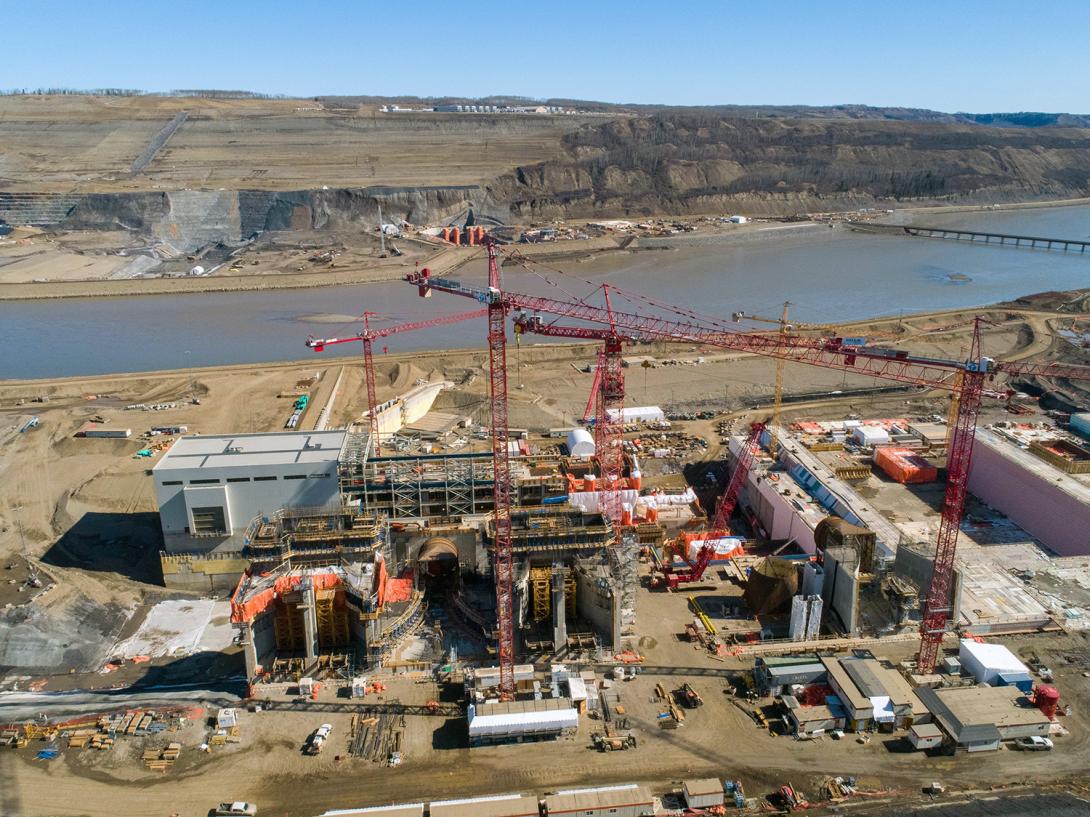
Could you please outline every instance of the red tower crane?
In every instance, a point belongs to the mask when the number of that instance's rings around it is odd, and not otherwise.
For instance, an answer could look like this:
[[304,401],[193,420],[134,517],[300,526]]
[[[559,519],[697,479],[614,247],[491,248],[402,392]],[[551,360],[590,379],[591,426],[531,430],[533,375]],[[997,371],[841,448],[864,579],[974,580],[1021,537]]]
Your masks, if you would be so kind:
[[449,279],[433,279],[426,270],[406,277],[423,294],[435,289],[488,302],[490,298],[505,304],[507,308],[542,312],[615,327],[664,341],[693,342],[839,370],[844,369],[922,387],[960,391],[960,400],[948,457],[948,476],[932,574],[924,606],[918,671],[929,674],[934,668],[952,607],[950,597],[957,537],[964,508],[976,423],[986,382],[1001,374],[1090,380],[1090,366],[1001,362],[981,355],[980,318],[976,320],[969,357],[964,361],[916,355],[904,350],[856,345],[856,339],[712,330],[691,321],[601,309],[590,304],[500,291],[497,286],[483,292]]
[[748,434],[739,451],[736,464],[726,488],[718,503],[714,519],[708,530],[715,536],[729,531],[729,523],[755,456],[760,437],[765,428],[764,423],[753,423]]
[[321,339],[309,335],[305,344],[317,352],[323,352],[326,346],[354,342],[363,342],[365,376],[371,437],[374,455],[381,453],[377,406],[378,407],[373,356],[373,343],[377,339],[409,331],[448,325],[470,319],[484,317],[488,310],[480,309],[475,311],[384,327],[373,330],[369,326],[370,319],[380,315],[375,312],[363,312],[364,327],[363,331],[352,337]]
[[[588,326],[565,326],[543,321],[540,316],[519,312],[514,319],[515,331],[553,337],[596,340],[602,341],[603,345],[598,354],[591,396],[584,417],[586,421],[593,405],[595,412],[595,450],[600,469],[601,487],[599,493],[599,504],[603,513],[616,523],[622,517],[618,489],[624,473],[623,430],[623,411],[625,391],[622,355],[623,343],[637,339],[630,335],[621,335],[613,325],[607,328]],[[612,311],[607,287],[603,287],[607,313]]]

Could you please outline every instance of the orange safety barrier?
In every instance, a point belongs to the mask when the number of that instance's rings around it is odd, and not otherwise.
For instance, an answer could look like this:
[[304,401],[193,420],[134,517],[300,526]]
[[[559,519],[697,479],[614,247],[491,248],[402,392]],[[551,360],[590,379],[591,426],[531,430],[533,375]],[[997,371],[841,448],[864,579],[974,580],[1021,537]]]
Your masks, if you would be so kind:
[[250,579],[248,575],[243,577],[231,600],[231,619],[233,623],[241,623],[251,621],[258,615],[266,610],[279,597],[295,591],[299,588],[305,578],[311,578],[313,582],[312,586],[317,590],[328,589],[339,587],[341,582],[340,577],[334,573],[320,573],[312,576],[306,576],[295,574],[277,577],[271,585],[262,589],[244,602],[245,591]]
[[412,596],[414,582],[411,570],[407,575],[402,577],[389,579],[387,583],[386,597],[385,601],[390,603],[408,601]]
[[388,580],[389,578],[385,563],[385,559],[376,559],[377,581],[378,588],[377,592],[379,609],[385,604],[387,591]]

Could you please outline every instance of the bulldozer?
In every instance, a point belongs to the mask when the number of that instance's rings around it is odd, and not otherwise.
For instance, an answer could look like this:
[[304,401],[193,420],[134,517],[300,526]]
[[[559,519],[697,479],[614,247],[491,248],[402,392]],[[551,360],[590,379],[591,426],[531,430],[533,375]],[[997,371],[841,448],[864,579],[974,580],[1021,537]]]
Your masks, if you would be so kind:
[[592,738],[595,747],[600,751],[606,752],[615,751],[621,751],[636,747],[637,743],[636,737],[631,733],[624,735],[608,735],[601,733],[595,733]]

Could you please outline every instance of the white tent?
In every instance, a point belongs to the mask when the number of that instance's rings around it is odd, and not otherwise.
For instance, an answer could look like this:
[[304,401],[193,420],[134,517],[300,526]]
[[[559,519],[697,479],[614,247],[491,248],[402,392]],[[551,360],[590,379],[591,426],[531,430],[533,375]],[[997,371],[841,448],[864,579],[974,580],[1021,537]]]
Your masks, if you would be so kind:
[[979,682],[994,685],[999,675],[1009,673],[1028,673],[1028,668],[1006,647],[1000,644],[977,642],[971,639],[962,639],[958,656],[962,666]]
[[[640,407],[626,407],[621,409],[620,414],[620,420],[625,423],[642,422],[661,422],[665,420],[665,415],[662,409],[657,406],[644,406]],[[610,409],[610,415],[611,419],[617,420],[616,410]]]
[[477,715],[475,705],[469,705],[468,710],[469,737],[498,736],[536,732],[547,732],[577,728],[579,720],[578,711],[574,708],[564,708],[540,711],[528,711],[483,715]]
[[582,428],[575,428],[568,432],[566,440],[566,445],[569,455],[575,457],[590,457],[594,455],[595,451],[595,444],[593,439],[589,432]]

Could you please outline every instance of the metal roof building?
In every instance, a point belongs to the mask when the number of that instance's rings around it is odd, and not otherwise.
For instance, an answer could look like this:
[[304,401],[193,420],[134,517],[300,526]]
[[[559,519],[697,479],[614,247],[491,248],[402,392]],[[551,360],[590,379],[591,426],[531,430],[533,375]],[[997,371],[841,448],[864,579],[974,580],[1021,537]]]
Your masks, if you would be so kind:
[[347,434],[343,431],[328,431],[196,436],[192,435],[179,438],[152,469],[166,552],[194,552],[241,550],[240,534],[254,518],[286,508],[328,507],[340,505],[338,466]]
[[936,723],[956,744],[958,749],[970,752],[998,750],[1001,741],[1031,736],[1048,736],[1051,723],[1041,711],[1030,704],[1015,687],[998,687],[976,686],[942,689],[918,688],[918,695],[932,713]]
[[538,817],[540,813],[540,803],[538,798],[520,794],[507,794],[442,801],[432,801],[429,806],[430,817]]
[[645,815],[653,814],[654,802],[649,790],[643,786],[635,784],[560,791],[546,796],[545,803],[548,817],[559,815],[578,815],[582,817],[641,817]]
[[424,817],[424,803],[411,804],[366,807],[350,809],[339,809],[326,811],[319,817]]

